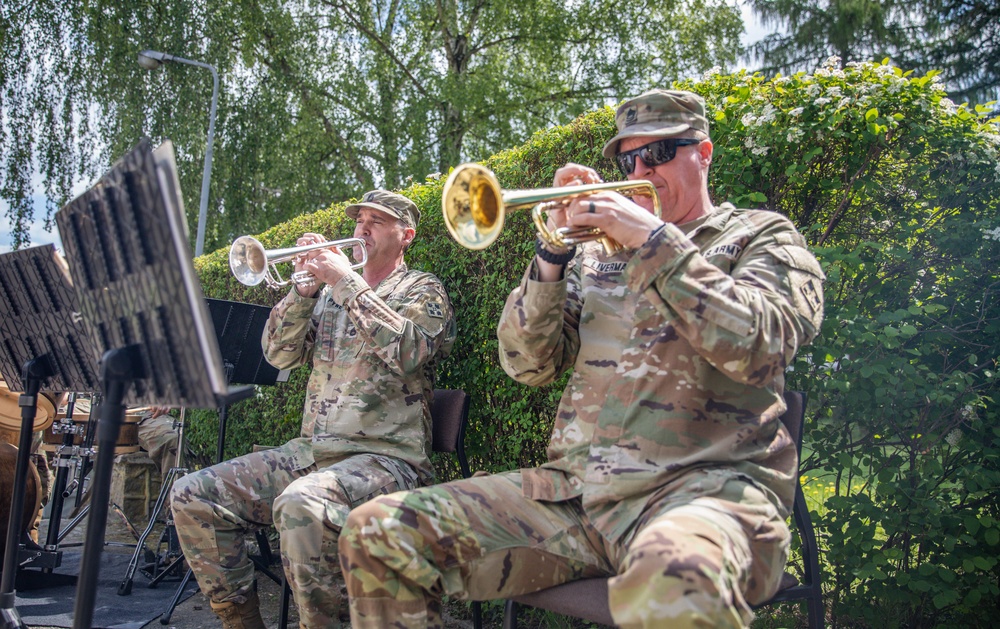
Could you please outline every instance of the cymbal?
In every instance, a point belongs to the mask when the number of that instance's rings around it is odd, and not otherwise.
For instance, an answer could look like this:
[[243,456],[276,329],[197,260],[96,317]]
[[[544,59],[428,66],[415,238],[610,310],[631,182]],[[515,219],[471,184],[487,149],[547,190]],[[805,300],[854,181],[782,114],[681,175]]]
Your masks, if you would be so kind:
[[[0,428],[19,433],[21,426],[21,410],[18,404],[20,394],[11,392],[6,382],[0,377]],[[37,397],[36,413],[33,426],[33,431],[44,430],[52,424],[56,415],[56,403],[49,393],[41,392]]]

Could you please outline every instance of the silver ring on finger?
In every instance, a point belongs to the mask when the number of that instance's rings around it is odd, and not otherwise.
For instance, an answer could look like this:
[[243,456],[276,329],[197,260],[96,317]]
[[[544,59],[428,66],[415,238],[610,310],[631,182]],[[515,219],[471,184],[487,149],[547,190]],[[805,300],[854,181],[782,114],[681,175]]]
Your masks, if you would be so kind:
[[594,201],[590,201],[588,207],[588,213],[592,214],[596,213],[596,209]]

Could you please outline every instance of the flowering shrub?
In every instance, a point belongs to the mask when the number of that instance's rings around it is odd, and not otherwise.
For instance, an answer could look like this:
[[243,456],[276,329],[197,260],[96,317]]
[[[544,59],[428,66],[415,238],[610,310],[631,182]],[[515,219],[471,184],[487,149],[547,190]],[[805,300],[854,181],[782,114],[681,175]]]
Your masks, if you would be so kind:
[[[834,624],[857,626],[987,626],[1000,600],[1000,414],[995,403],[1000,352],[1000,218],[1000,133],[988,107],[957,106],[948,99],[935,75],[913,76],[887,64],[857,63],[841,70],[834,60],[812,73],[768,79],[757,74],[712,72],[680,86],[705,96],[715,149],[709,180],[716,200],[786,213],[806,235],[826,270],[826,317],[821,337],[801,351],[789,374],[789,387],[809,393],[804,469],[823,549],[826,597]],[[512,213],[500,238],[485,254],[460,249],[449,237],[440,218],[441,179],[429,179],[404,190],[424,211],[419,234],[406,257],[411,266],[435,272],[447,285],[458,314],[460,337],[451,357],[441,366],[439,387],[466,389],[473,399],[467,446],[475,467],[494,471],[536,464],[542,460],[562,382],[537,390],[513,383],[498,366],[495,330],[502,305],[532,254],[533,229],[525,211]],[[500,153],[486,162],[506,189],[549,186],[555,169],[567,161],[594,165],[606,179],[616,178],[615,167],[599,151],[614,131],[613,108],[601,108],[567,125],[537,133],[525,144]],[[277,443],[297,432],[306,369],[299,369],[290,384],[272,388],[232,409],[230,455],[247,451],[253,442]],[[347,235],[341,202],[327,210],[278,226],[260,237],[267,247],[289,246],[302,231],[318,231],[332,238]],[[219,251],[198,261],[208,296],[271,304],[279,295],[236,285]],[[214,450],[214,419],[199,415],[192,438],[206,453]],[[442,479],[456,474],[445,458],[437,466]]]
[[1000,424],[995,404],[1000,338],[1000,305],[998,301],[1000,167],[997,125],[988,107],[969,108],[951,103],[934,74],[916,77],[883,63],[853,63],[842,70],[835,59],[814,73],[766,79],[759,75],[712,73],[686,86],[706,96],[716,145],[711,181],[717,198],[773,209],[791,217],[807,235],[827,272],[826,317],[821,338],[800,353],[790,375],[790,387],[808,391],[811,404],[803,471],[813,479],[812,492],[824,498],[817,522],[823,546],[827,594],[834,622],[875,626],[986,626],[999,598],[997,557],[1000,553]]

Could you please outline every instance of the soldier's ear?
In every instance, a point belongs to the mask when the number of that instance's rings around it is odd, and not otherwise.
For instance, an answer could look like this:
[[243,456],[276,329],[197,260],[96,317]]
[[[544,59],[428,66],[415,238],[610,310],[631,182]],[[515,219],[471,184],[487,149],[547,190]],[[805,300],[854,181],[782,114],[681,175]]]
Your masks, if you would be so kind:
[[408,227],[404,228],[403,243],[404,248],[411,243],[415,236],[415,229]]
[[706,139],[697,145],[700,157],[701,160],[706,167],[711,164],[714,145],[710,140]]

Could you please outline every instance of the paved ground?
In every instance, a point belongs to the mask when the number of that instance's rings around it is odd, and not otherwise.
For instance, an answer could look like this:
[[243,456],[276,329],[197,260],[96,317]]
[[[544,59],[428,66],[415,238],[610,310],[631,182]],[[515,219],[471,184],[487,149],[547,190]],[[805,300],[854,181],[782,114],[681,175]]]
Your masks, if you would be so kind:
[[[178,605],[171,616],[168,626],[175,629],[221,629],[221,623],[212,611],[206,597],[199,592]],[[280,587],[264,575],[258,575],[258,592],[261,602],[262,617],[268,627],[277,628],[280,608]],[[105,536],[107,542],[135,543],[136,538],[128,529],[121,518],[112,512],[109,516]],[[445,625],[450,629],[472,629],[471,621],[456,619],[445,609]],[[66,537],[63,543],[82,542],[85,538],[86,523],[82,523]],[[293,601],[290,605],[288,627],[298,627],[298,615]],[[163,525],[158,525],[147,540],[147,547],[154,549]],[[164,626],[157,617],[145,625],[143,629],[163,629]],[[175,591],[178,582],[165,582],[162,587]],[[138,521],[133,523],[140,533],[145,529],[145,522]],[[40,530],[44,534],[48,529],[48,520],[43,520]],[[121,548],[109,548],[107,552],[132,552]],[[163,605],[164,609],[170,599],[165,595]],[[32,629],[56,629],[44,627],[35,627]],[[275,572],[281,566],[275,565]],[[251,544],[256,543],[248,539]]]

